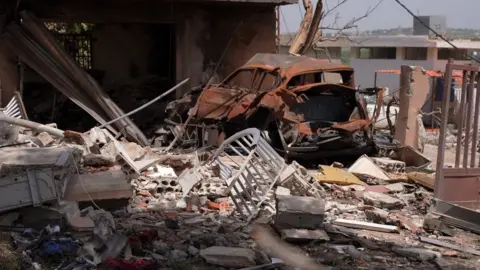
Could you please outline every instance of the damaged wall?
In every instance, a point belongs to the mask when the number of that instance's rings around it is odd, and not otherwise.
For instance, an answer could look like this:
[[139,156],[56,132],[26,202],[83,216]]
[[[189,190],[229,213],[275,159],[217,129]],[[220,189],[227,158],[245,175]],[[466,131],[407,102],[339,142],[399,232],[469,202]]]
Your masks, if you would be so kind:
[[152,47],[153,43],[149,32],[148,25],[136,24],[102,24],[96,26],[93,32],[93,52],[94,54],[93,69],[102,70],[106,72],[103,78],[103,84],[105,88],[128,80],[148,73],[146,64],[149,52],[153,49]]
[[190,77],[190,85],[183,88],[178,94],[179,96],[190,87],[206,83],[211,73],[206,71],[209,67],[213,67],[217,64],[226,49],[226,54],[217,71],[218,75],[222,79],[241,66],[257,53],[275,53],[275,16],[274,7],[256,6],[239,7],[223,6],[210,6],[192,10],[190,14],[185,14],[185,20],[177,24],[177,69],[177,78]]
[[400,85],[400,110],[397,118],[395,139],[404,145],[410,146],[417,150],[423,149],[420,140],[421,127],[418,120],[419,113],[425,102],[430,90],[429,77],[424,71],[422,67],[414,66],[401,66]]
[[[18,59],[14,53],[8,48],[6,42],[0,42],[0,91],[1,95],[0,104],[1,107],[5,106],[13,96],[15,91],[19,91],[19,81],[18,64],[17,66]],[[6,16],[4,15],[0,15],[0,32],[2,32],[5,26]]]
[[[142,23],[149,24],[174,23],[175,43],[176,48],[174,69],[176,82],[189,77],[189,83],[177,92],[177,97],[192,87],[204,83],[211,74],[203,74],[207,69],[215,65],[219,60],[230,40],[232,40],[218,71],[220,79],[224,77],[242,65],[256,53],[275,53],[275,17],[274,4],[245,3],[185,4],[164,3],[156,1],[143,1],[134,3],[113,1],[108,5],[98,5],[93,1],[55,1],[42,5],[35,1],[22,1],[22,7],[28,9],[45,20],[54,21],[90,22],[105,25],[95,35],[93,55],[93,64],[95,69],[105,69],[105,83],[110,82],[126,75],[131,75],[131,62],[135,62],[139,73],[145,71],[147,63],[139,63],[138,59],[143,58],[149,42],[143,29],[134,30],[137,26],[130,25]],[[138,38],[139,42],[131,41]],[[169,42],[166,36],[165,43]],[[165,59],[156,59],[157,62]]]

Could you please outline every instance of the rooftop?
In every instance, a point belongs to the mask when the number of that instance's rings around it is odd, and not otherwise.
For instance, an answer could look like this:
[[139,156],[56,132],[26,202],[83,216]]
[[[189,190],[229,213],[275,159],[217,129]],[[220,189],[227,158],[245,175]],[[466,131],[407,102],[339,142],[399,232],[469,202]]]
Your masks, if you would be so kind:
[[[439,39],[432,39],[427,36],[399,36],[377,36],[379,37],[371,36],[352,36],[348,38],[340,38],[335,41],[325,41],[317,44],[318,47],[415,47],[438,48],[451,48],[451,45],[444,41]],[[480,49],[480,41],[466,40],[452,40],[451,42],[457,47],[463,49]],[[293,40],[295,34],[285,34],[281,35],[280,42],[282,46],[289,46]]]

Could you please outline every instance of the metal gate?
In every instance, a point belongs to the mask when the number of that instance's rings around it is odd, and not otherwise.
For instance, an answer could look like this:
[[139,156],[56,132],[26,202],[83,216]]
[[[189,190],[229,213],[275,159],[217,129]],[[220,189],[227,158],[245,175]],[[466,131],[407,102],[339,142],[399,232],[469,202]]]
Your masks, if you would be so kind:
[[[435,198],[443,201],[462,206],[475,209],[480,209],[480,154],[477,149],[479,137],[478,130],[479,126],[480,102],[480,91],[476,91],[477,86],[480,81],[480,67],[468,65],[457,65],[453,63],[453,60],[449,60],[445,72],[445,85],[442,106],[442,115],[437,160],[435,188]],[[453,167],[445,167],[445,148],[447,132],[448,116],[450,102],[452,74],[455,71],[462,71],[463,75],[461,96],[459,100],[457,115],[457,127],[455,157],[455,162]]]

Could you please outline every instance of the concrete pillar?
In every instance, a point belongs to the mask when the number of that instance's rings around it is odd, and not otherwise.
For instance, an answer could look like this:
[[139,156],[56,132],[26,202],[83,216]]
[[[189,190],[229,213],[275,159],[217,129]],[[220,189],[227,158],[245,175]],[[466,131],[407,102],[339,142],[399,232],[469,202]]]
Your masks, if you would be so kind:
[[429,47],[427,51],[427,60],[430,61],[434,61],[438,60],[438,48],[433,48]]
[[401,47],[397,47],[396,54],[396,59],[399,60],[404,60],[406,56],[406,48]]
[[425,103],[430,89],[429,79],[428,75],[424,72],[422,67],[402,66],[401,68],[400,83],[400,106],[399,104],[400,109],[395,127],[395,139],[399,141],[402,144],[413,147],[414,149],[421,150],[422,148],[420,141],[421,126],[419,124],[418,118],[419,112]]
[[176,94],[177,98],[180,98],[184,93],[188,92],[190,88],[201,84],[204,58],[199,42],[205,26],[205,22],[203,14],[199,9],[196,13],[191,13],[186,16],[176,24],[176,80],[181,81],[186,78],[190,78],[189,82],[179,89]]

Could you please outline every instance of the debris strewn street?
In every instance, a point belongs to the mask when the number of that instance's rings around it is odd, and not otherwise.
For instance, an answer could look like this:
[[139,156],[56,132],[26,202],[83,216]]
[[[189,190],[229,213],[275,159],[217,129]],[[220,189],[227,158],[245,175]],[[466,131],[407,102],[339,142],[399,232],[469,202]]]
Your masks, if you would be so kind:
[[[76,2],[72,6],[55,3],[45,9],[27,0],[7,8],[12,12],[0,26],[5,44],[0,44],[0,57],[6,45],[13,56],[0,67],[0,269],[57,270],[111,269],[120,270],[193,269],[480,269],[480,154],[479,145],[480,93],[476,90],[480,77],[480,67],[455,63],[452,59],[446,61],[445,72],[427,71],[420,66],[400,65],[398,71],[378,70],[400,76],[400,88],[391,93],[386,86],[377,86],[377,71],[373,87],[360,87],[355,80],[366,73],[345,63],[307,56],[309,49],[324,41],[318,28],[324,13],[323,1],[317,1],[315,11],[310,1],[304,1],[305,15],[288,54],[282,52],[278,28],[278,52],[273,54],[267,44],[273,44],[274,16],[265,23],[255,23],[245,17],[231,19],[229,13],[218,15],[231,1],[219,4],[212,0],[206,5],[177,8],[172,2],[168,20],[187,20],[184,26],[167,30],[176,42],[166,45],[155,39],[158,33],[139,24],[163,24],[152,11],[167,10],[165,3],[155,4],[138,1],[138,7],[149,8],[148,14],[127,16],[118,10],[137,9],[122,3],[108,20],[117,23],[72,24],[78,20],[93,18],[93,4]],[[280,17],[279,5],[297,3],[293,0],[277,1],[258,0],[237,2],[233,12],[265,18],[277,8],[277,21]],[[85,60],[95,46],[102,49],[102,30],[114,40],[125,32],[138,34],[134,41],[123,39],[104,51],[101,58]],[[213,32],[223,32],[223,21],[235,22],[236,28],[220,55]],[[18,78],[5,81],[19,81],[19,88],[4,90],[2,73],[11,61],[18,64]],[[57,92],[52,98],[48,93],[24,88],[24,81],[38,81]],[[169,73],[157,86],[146,85],[154,80],[145,70]],[[179,58],[168,58],[167,66],[156,66],[161,49]],[[122,46],[135,41],[149,43],[149,50],[127,47],[122,56]],[[138,55],[150,60],[144,67],[136,62]],[[66,25],[56,21],[67,16]],[[192,48],[201,41],[205,48]]]

